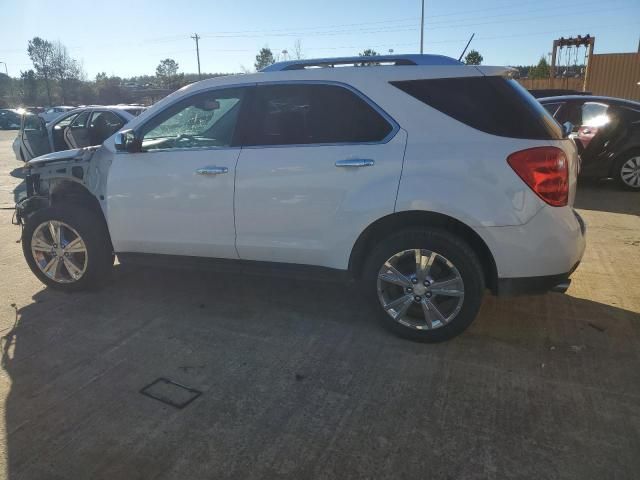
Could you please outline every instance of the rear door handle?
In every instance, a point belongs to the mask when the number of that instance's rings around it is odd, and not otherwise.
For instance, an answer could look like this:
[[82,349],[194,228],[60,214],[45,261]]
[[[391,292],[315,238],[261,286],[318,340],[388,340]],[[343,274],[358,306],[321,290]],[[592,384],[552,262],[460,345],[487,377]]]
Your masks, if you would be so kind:
[[206,176],[223,174],[228,173],[228,168],[226,167],[208,166],[210,167],[205,167],[197,169],[195,173],[199,175],[206,175]]
[[346,159],[342,160],[335,161],[335,167],[364,167],[373,166],[375,162],[371,159]]

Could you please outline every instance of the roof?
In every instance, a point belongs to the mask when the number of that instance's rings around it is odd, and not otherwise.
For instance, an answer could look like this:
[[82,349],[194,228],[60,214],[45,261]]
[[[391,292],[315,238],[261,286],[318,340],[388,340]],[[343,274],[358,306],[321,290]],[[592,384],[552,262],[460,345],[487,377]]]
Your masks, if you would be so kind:
[[598,101],[623,105],[631,106],[635,108],[640,108],[640,102],[613,97],[605,96],[583,95],[564,95],[560,96],[556,96],[539,98],[538,101],[546,103],[575,100],[582,100],[590,102],[598,102]]
[[407,66],[426,65],[461,65],[461,62],[453,58],[440,55],[428,54],[408,54],[406,55],[386,55],[345,57],[310,59],[306,59],[277,62],[262,69],[261,72],[270,72],[292,70],[299,70],[307,68],[322,67],[333,67],[339,65],[355,65],[363,63],[388,64]]

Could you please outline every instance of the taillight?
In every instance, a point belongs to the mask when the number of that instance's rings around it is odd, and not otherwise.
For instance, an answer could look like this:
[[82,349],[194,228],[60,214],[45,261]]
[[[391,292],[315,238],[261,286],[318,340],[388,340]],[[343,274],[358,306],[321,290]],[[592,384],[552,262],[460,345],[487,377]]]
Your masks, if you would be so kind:
[[537,147],[512,153],[507,159],[508,163],[529,187],[545,202],[553,206],[566,206],[568,202],[569,186],[568,160],[563,151],[556,147]]

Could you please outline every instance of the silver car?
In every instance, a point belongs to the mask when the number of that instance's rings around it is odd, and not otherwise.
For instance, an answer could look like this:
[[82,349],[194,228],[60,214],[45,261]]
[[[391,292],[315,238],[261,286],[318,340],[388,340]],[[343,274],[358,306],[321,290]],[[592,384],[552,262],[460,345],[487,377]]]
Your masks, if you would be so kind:
[[23,114],[19,133],[13,144],[13,149],[17,159],[25,162],[31,159],[48,153],[100,144],[146,108],[140,106],[119,105],[115,106],[93,106],[78,108],[61,115],[47,124],[39,115],[28,113]]

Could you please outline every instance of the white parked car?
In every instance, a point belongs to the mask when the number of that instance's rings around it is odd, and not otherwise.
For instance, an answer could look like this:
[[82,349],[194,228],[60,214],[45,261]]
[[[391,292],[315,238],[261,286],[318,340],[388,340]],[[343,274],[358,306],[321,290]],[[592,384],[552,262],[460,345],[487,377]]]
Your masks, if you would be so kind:
[[57,106],[49,108],[43,112],[38,114],[39,118],[40,117],[47,123],[52,121],[64,113],[68,112],[75,109],[77,107],[69,106]]
[[243,269],[248,265],[345,273],[358,280],[385,324],[402,336],[424,341],[441,341],[461,333],[476,317],[486,288],[497,295],[565,290],[585,248],[585,225],[573,207],[578,165],[576,147],[539,103],[509,77],[509,68],[466,65],[447,57],[428,55],[371,57],[369,68],[358,68],[363,58],[308,60],[277,63],[256,74],[208,79],[180,89],[140,115],[100,147],[52,153],[28,162],[27,198],[17,206],[17,218],[24,223],[23,247],[26,260],[37,277],[51,287],[71,291],[99,285],[109,274],[116,254],[121,263],[159,261],[183,265],[242,261]]
[[145,107],[135,106],[92,106],[75,109],[61,115],[51,122],[47,123],[37,115],[26,113],[22,116],[21,128],[13,144],[14,153],[18,160],[27,161],[35,157],[49,153],[100,144],[106,139],[143,111]]

